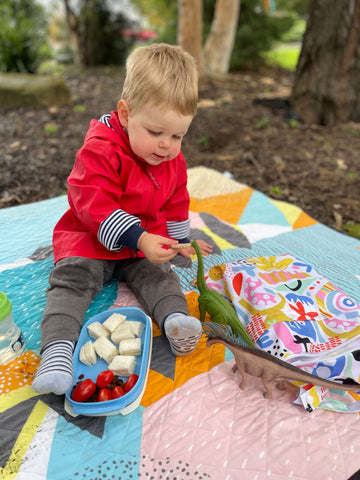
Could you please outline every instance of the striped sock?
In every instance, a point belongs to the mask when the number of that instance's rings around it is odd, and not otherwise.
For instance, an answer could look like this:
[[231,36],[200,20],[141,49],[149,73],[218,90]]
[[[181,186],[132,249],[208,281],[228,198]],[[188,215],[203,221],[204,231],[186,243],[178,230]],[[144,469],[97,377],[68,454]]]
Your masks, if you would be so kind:
[[41,362],[32,385],[32,389],[38,393],[54,393],[58,395],[64,394],[71,386],[73,382],[73,374],[72,359],[75,343],[74,341],[61,340],[63,341],[55,341],[48,344],[43,351]]
[[202,335],[202,329],[201,322],[196,318],[180,313],[174,313],[169,315],[165,318],[164,327],[166,336],[168,339],[172,353],[176,356],[186,356],[192,353],[195,349]]

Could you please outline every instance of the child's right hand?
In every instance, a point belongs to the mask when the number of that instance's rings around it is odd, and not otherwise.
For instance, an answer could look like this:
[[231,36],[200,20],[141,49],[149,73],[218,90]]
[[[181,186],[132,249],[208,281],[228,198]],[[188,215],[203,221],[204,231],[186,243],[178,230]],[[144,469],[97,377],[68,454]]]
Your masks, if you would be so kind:
[[159,235],[151,234],[147,232],[143,232],[139,238],[137,246],[145,255],[150,262],[155,263],[163,263],[167,262],[171,260],[175,257],[178,251],[170,248],[164,248],[164,246],[170,246],[178,243],[171,239]]

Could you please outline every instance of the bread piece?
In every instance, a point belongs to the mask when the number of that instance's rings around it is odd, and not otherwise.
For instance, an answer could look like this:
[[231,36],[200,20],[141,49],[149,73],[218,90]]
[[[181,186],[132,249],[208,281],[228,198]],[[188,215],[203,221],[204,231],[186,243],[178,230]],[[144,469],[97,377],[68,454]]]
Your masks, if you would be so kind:
[[84,344],[81,348],[79,354],[79,360],[86,365],[92,365],[96,364],[97,358],[95,349],[92,341],[89,340],[89,341]]
[[135,338],[135,336],[127,325],[128,322],[126,322],[117,329],[111,334],[111,339],[114,343],[119,344],[122,340],[127,339],[131,339]]
[[139,321],[127,321],[126,324],[128,326],[135,337],[141,337],[144,327],[143,323]]
[[118,351],[112,342],[107,338],[103,336],[97,339],[93,344],[95,349],[96,353],[108,363],[111,363],[112,359],[118,354]]
[[180,249],[184,249],[191,248],[192,247],[191,243],[179,243],[177,244],[169,246],[173,249],[177,249],[176,250]]
[[132,339],[126,339],[121,341],[119,345],[119,351],[121,355],[140,355],[141,353],[141,339],[139,338],[136,338]]
[[115,313],[111,315],[103,322],[103,326],[112,333],[119,326],[126,320],[126,316],[118,313]]
[[136,365],[136,360],[135,356],[127,355],[117,355],[113,359],[108,368],[116,375],[124,377],[127,377],[134,373]]
[[89,336],[96,340],[97,339],[103,336],[109,339],[110,333],[100,322],[92,322],[94,323],[89,324],[87,328]]

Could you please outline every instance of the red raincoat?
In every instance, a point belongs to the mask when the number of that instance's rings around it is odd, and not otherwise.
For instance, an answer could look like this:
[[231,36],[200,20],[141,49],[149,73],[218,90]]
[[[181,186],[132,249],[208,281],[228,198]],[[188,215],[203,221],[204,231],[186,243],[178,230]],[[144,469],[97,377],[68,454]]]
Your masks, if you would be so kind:
[[[54,229],[53,242],[55,262],[65,257],[76,256],[104,259],[121,259],[145,255],[126,246],[121,246],[117,249],[112,250],[99,240],[101,225],[107,224],[107,233],[120,236],[126,229],[126,221],[121,225],[111,225],[110,219],[119,212],[123,212],[128,221],[135,222],[151,233],[176,238],[172,233],[178,221],[183,234],[184,225],[188,225],[189,197],[186,185],[187,181],[187,172],[185,160],[181,152],[175,159],[153,167],[135,156],[131,149],[127,135],[122,128],[116,111],[112,111],[109,122],[112,128],[96,120],[92,120],[82,148],[78,151],[73,169],[68,179],[68,196],[70,208],[61,218]],[[170,231],[168,221],[172,226]]]

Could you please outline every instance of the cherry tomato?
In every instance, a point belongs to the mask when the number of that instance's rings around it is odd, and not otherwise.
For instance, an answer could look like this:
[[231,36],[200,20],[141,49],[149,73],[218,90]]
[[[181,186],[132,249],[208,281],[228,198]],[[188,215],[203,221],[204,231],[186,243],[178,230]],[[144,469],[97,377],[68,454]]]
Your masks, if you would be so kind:
[[112,399],[112,395],[111,391],[107,388],[103,388],[99,391],[97,399],[99,402],[111,400]]
[[82,402],[86,400],[91,397],[94,393],[96,389],[96,385],[92,380],[87,378],[78,383],[72,393],[72,399],[77,402]]
[[113,399],[122,397],[122,396],[126,394],[125,390],[120,386],[117,386],[113,388],[112,393],[112,397]]
[[133,388],[137,381],[139,377],[137,374],[133,374],[129,376],[124,386],[124,390],[127,392],[128,392]]
[[96,383],[99,388],[104,388],[108,386],[111,382],[113,379],[114,375],[112,371],[110,370],[107,370],[100,372],[97,377]]

